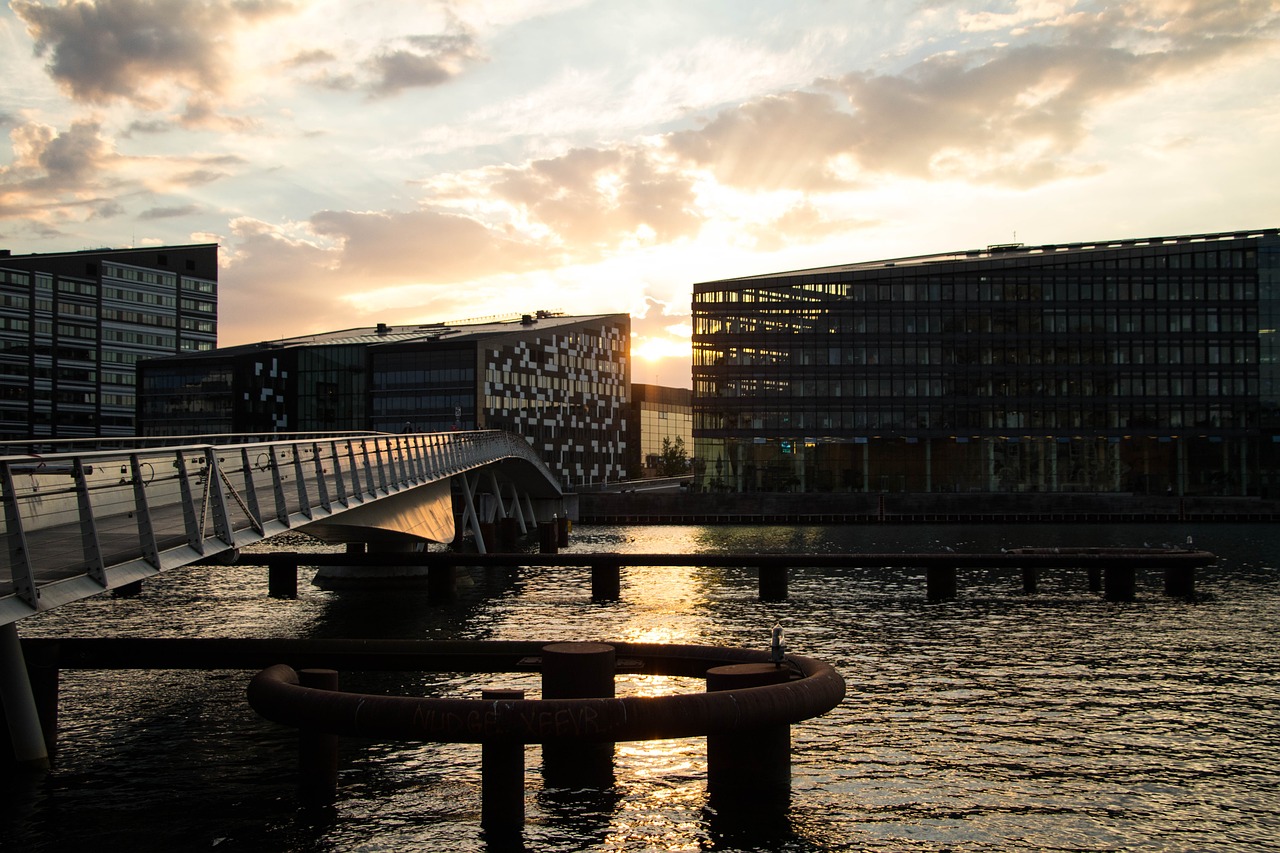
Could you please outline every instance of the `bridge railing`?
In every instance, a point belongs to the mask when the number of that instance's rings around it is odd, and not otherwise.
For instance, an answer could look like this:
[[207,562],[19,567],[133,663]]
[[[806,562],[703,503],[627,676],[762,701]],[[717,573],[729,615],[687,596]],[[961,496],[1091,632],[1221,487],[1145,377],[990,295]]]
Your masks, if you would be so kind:
[[497,431],[418,434],[366,434],[230,444],[200,444],[120,450],[0,457],[0,498],[3,502],[3,546],[0,550],[0,624],[73,600],[230,550],[399,491],[515,456],[542,467],[541,461],[521,437]]

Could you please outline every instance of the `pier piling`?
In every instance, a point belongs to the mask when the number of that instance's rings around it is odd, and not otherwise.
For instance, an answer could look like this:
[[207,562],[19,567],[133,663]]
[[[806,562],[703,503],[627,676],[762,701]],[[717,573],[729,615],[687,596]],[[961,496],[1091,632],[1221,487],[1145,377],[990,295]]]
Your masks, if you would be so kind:
[[[523,742],[513,738],[493,738],[482,741],[482,828],[491,841],[509,841],[520,836],[525,817],[524,778],[525,767]],[[484,689],[481,697],[496,704],[524,700],[524,691],[519,689]]]
[[1129,602],[1135,600],[1136,594],[1136,570],[1131,566],[1113,566],[1103,568],[1103,577],[1104,597],[1107,601],[1120,602]]
[[1166,568],[1164,575],[1164,594],[1171,597],[1193,598],[1195,594],[1195,567],[1188,567]]
[[591,569],[592,601],[617,601],[620,597],[620,576],[621,566],[617,564],[594,565]]
[[957,569],[953,566],[929,566],[926,570],[927,597],[929,601],[938,601],[954,599],[957,593]]
[[788,596],[788,568],[784,565],[759,566],[758,595],[760,601],[785,601]]
[[[544,699],[610,698],[615,696],[614,676],[616,665],[616,648],[608,644],[587,642],[552,643],[542,648],[542,693]],[[614,742],[609,742],[543,743],[543,773],[547,784],[554,787],[607,787],[613,783]]]
[[[303,727],[299,729],[299,798],[305,806],[324,807],[331,805],[336,800],[338,771],[338,736]],[[338,671],[330,669],[303,669],[298,671],[299,684],[304,687],[338,692]]]
[[1022,589],[1025,594],[1036,594],[1038,587],[1038,571],[1036,567],[1025,566],[1021,568],[1022,584]]
[[296,554],[288,553],[270,554],[267,559],[268,569],[268,593],[271,598],[292,599],[297,599],[297,581],[299,564]]
[[[790,792],[791,761],[790,754],[790,727],[786,722],[748,730],[707,734],[707,783],[710,805],[719,812],[753,813],[786,807]],[[788,666],[771,663],[748,663],[713,667],[706,672],[706,692],[758,687],[785,683],[791,678]]]

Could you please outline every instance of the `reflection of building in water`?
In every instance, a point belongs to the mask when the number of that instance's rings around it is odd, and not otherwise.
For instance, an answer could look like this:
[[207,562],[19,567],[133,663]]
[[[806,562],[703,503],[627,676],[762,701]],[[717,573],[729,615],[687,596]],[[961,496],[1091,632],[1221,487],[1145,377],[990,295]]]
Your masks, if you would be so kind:
[[1280,344],[1280,232],[1273,230],[1030,247],[1021,244],[701,283],[694,286],[694,435],[702,488],[732,491],[1078,491],[1198,494],[1275,494],[1280,487]]
[[674,445],[678,438],[690,462],[693,453],[691,391],[687,389],[635,383],[631,387],[631,414],[629,421],[633,431],[629,446],[633,455],[627,466],[633,477],[642,476],[650,477],[663,475],[662,456],[664,438]]
[[225,348],[199,354],[148,361],[140,366],[140,428],[145,435],[188,435],[212,432],[263,433],[374,429],[385,432],[427,432],[497,428],[523,435],[568,486],[624,478],[629,377],[630,316],[623,314],[568,317],[546,311],[493,321],[360,328]]

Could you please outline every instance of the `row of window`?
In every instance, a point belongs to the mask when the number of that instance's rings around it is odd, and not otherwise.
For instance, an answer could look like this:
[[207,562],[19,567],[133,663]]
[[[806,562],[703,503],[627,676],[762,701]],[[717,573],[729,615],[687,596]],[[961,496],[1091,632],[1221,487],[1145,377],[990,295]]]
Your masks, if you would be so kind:
[[1112,430],[1152,428],[1217,427],[1256,427],[1256,416],[1238,412],[1231,408],[1206,405],[1182,405],[1171,403],[1115,411],[1079,406],[1025,412],[1013,411],[994,411],[953,407],[940,412],[900,406],[891,408],[808,411],[755,411],[747,415],[697,413],[694,419],[694,429],[705,434],[735,432],[748,434],[763,431],[783,435],[809,432],[878,430],[893,431],[994,429],[1079,429]]
[[1191,341],[1156,345],[1073,347],[1031,344],[1012,347],[998,347],[976,343],[961,347],[929,346],[833,347],[784,351],[760,349],[714,350],[694,345],[694,373],[707,376],[735,374],[734,367],[809,367],[814,366],[889,367],[971,366],[978,365],[1046,365],[1050,366],[1097,365],[1219,365],[1224,364],[1255,365],[1260,363],[1260,349],[1256,342],[1225,344]]

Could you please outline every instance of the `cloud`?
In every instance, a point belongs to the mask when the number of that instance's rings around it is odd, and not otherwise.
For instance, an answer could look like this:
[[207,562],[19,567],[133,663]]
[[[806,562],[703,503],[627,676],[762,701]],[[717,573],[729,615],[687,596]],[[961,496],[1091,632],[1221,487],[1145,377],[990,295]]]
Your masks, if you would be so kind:
[[314,233],[338,244],[337,266],[343,273],[379,280],[382,285],[451,283],[490,275],[538,268],[554,261],[554,253],[530,241],[507,236],[487,227],[473,218],[431,210],[406,212],[377,212],[321,211],[310,218],[310,227]]
[[415,35],[407,38],[408,47],[380,52],[365,64],[375,77],[369,87],[372,95],[382,97],[393,95],[410,88],[439,86],[460,73],[466,64],[481,59],[482,55],[472,34],[464,30],[436,35]]
[[714,119],[698,130],[671,133],[667,138],[667,144],[673,152],[699,166],[710,168],[719,182],[735,187],[757,190],[793,189],[806,190],[836,190],[846,183],[832,169],[835,157],[854,148],[860,132],[859,123],[854,117],[838,110],[830,96],[821,93],[794,92],[763,98],[719,113]]
[[772,95],[723,110],[701,128],[669,134],[665,141],[672,152],[694,166],[707,169],[724,185],[755,191],[787,189],[808,192],[833,192],[849,188],[856,178],[884,174],[926,179],[952,178],[1024,187],[1096,170],[1097,166],[1077,159],[1089,132],[1089,119],[1095,110],[1217,63],[1242,59],[1259,50],[1274,50],[1279,6],[1270,0],[1201,0],[1147,0],[1086,15],[1057,2],[1023,0],[1008,14],[964,17],[971,30],[1016,25],[1028,37],[970,52],[939,52],[897,73],[852,72],[834,81],[818,81],[817,91]]
[[13,146],[13,161],[9,167],[0,166],[0,193],[45,193],[44,201],[48,201],[48,193],[72,189],[83,190],[91,187],[97,175],[113,161],[115,156],[110,144],[102,137],[100,123],[90,120],[75,121],[64,133],[48,125],[32,122],[22,124],[11,131],[10,136]]
[[98,0],[94,3],[63,0],[55,7],[31,0],[11,0],[11,8],[25,24],[39,56],[48,56],[47,71],[75,100],[93,105],[124,101],[145,109],[157,109],[164,101],[156,93],[176,86],[193,93],[221,95],[235,74],[230,45],[239,28],[291,10],[294,4],[278,0]]
[[492,187],[493,194],[520,207],[533,221],[549,229],[565,246],[608,248],[628,239],[647,238],[665,242],[696,235],[702,221],[696,210],[693,179],[662,164],[641,147],[575,149],[560,157],[534,161],[524,166],[502,170]]

